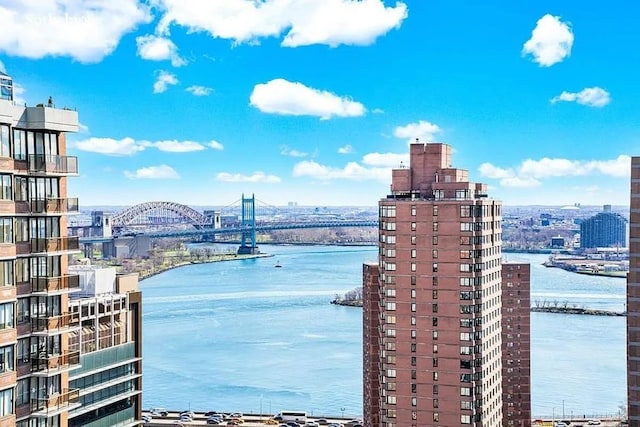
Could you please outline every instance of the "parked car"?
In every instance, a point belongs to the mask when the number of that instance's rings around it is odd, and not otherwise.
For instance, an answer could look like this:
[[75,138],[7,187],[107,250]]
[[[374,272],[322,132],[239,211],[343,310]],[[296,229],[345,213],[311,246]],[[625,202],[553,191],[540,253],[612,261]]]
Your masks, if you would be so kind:
[[305,425],[305,427],[318,427],[321,425],[317,422],[313,421],[308,421]]
[[554,427],[568,427],[568,423],[567,425],[566,423],[561,421],[558,421],[554,423]]
[[206,424],[215,425],[219,425],[223,423],[224,421],[220,418],[210,417],[206,419]]
[[601,425],[601,421],[598,419],[592,419],[587,422],[587,425]]
[[207,418],[208,417],[215,415],[220,415],[222,418],[222,414],[217,412],[218,411],[209,411],[204,414]]
[[276,426],[280,424],[277,420],[273,419],[269,419],[264,422],[265,425],[276,425]]
[[180,416],[187,415],[188,415],[192,418],[196,417],[194,412],[190,410],[187,410],[185,411],[180,412]]
[[152,416],[160,416],[164,417],[168,416],[168,411],[164,408],[150,408],[150,410],[149,411]]

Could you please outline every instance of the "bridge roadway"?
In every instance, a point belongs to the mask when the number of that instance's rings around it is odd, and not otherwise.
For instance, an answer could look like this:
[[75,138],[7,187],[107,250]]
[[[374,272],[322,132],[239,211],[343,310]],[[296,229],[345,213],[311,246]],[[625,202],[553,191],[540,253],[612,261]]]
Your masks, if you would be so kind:
[[[191,422],[179,422],[179,412],[174,411],[170,411],[167,417],[154,416],[150,423],[143,423],[143,426],[154,427],[177,426],[191,427],[192,426],[202,426],[206,425],[206,417],[203,412],[194,412],[195,416]],[[240,427],[264,427],[267,420],[271,419],[275,415],[267,414],[245,414],[242,418],[243,422]],[[322,419],[327,420],[328,424],[335,423],[347,427],[351,425],[352,418],[339,418],[331,417],[307,416],[308,421],[316,421]],[[149,413],[143,410],[143,416]],[[226,426],[226,421],[219,425]],[[278,422],[275,426],[281,425]]]
[[[376,220],[344,220],[342,221],[301,222],[278,222],[255,224],[255,232],[298,229],[325,228],[348,227],[377,227],[380,223]],[[176,230],[160,231],[145,233],[144,234],[150,237],[184,237],[201,235],[232,234],[238,234],[244,232],[251,232],[252,226],[240,226],[238,227],[227,227],[215,229],[205,227],[197,229]]]

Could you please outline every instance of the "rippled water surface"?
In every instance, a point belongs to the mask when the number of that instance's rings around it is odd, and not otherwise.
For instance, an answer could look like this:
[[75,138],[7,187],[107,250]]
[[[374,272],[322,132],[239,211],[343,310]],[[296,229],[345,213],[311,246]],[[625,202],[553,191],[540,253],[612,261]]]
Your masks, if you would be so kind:
[[[337,414],[360,415],[362,411],[362,321],[360,308],[341,307],[328,304],[333,297],[362,285],[362,263],[376,259],[376,249],[321,246],[264,246],[260,249],[275,256],[267,258],[194,265],[172,270],[141,282],[143,296],[144,406],[163,406],[168,408],[254,412],[277,412],[283,409],[299,409],[318,414]],[[534,414],[561,414],[563,402],[566,414],[615,413],[626,394],[625,359],[625,318],[532,313],[532,381]],[[529,260],[532,264],[532,300],[622,311],[624,307],[625,283],[624,279],[583,276],[541,266],[544,255],[509,255],[512,260]],[[278,262],[283,268],[273,268]]]

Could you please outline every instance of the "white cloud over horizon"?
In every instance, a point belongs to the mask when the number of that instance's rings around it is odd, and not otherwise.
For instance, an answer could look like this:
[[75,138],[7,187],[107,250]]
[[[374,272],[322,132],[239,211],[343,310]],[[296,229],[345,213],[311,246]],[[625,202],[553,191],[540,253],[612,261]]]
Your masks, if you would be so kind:
[[624,178],[629,177],[631,157],[627,155],[620,155],[616,158],[608,160],[574,160],[559,158],[551,158],[545,157],[537,160],[527,159],[523,161],[516,167],[502,168],[489,163],[483,163],[478,169],[482,177],[500,180],[500,185],[504,187],[531,187],[541,185],[541,180],[552,178],[583,176],[598,174],[618,178]]
[[524,43],[522,51],[523,56],[531,55],[534,62],[538,63],[542,67],[549,67],[563,60],[570,55],[574,39],[573,33],[569,23],[562,22],[559,16],[554,16],[550,14],[546,14],[537,21],[536,26],[532,31],[531,38]]
[[130,179],[179,179],[180,177],[178,173],[172,167],[162,164],[164,165],[145,167],[138,169],[134,172],[124,171],[125,176]]
[[308,177],[319,180],[324,181],[340,179],[345,180],[352,180],[359,181],[374,180],[382,182],[389,182],[391,177],[391,173],[389,168],[377,167],[365,167],[356,162],[349,162],[343,168],[339,168],[323,165],[314,161],[301,161],[295,165],[291,174],[295,177]]
[[179,56],[177,46],[169,39],[164,37],[152,35],[136,36],[137,51],[138,55],[145,60],[158,61],[170,60],[173,67],[179,67],[184,65],[188,62]]
[[277,176],[273,175],[269,175],[261,171],[257,171],[250,175],[236,174],[225,172],[218,173],[216,176],[216,180],[218,181],[230,183],[260,183],[275,184],[281,182],[281,178]]
[[441,132],[441,128],[437,125],[423,120],[414,123],[410,123],[404,126],[397,126],[394,130],[394,136],[398,138],[405,138],[409,139],[409,142],[414,142],[416,138],[424,142],[433,141],[436,134]]
[[160,70],[157,74],[156,80],[153,86],[153,93],[162,93],[166,91],[170,85],[177,85],[179,82],[175,74],[173,74],[164,70]]
[[156,141],[136,140],[130,137],[120,139],[91,137],[87,139],[78,141],[72,144],[79,150],[97,153],[112,156],[131,156],[148,148],[155,148],[160,151],[172,153],[182,153],[205,150],[208,147],[217,150],[223,150],[223,145],[216,141],[211,141],[207,143],[201,143],[193,141],[164,140]]
[[48,56],[56,57],[60,56],[69,57],[83,63],[94,63],[99,62],[114,51],[124,35],[134,30],[138,25],[149,22],[151,18],[148,6],[136,0],[111,0],[107,2],[88,2],[81,0],[41,0],[37,1],[10,1],[0,5],[0,20],[3,26],[0,36],[0,53],[33,59],[38,59]]
[[199,85],[194,85],[187,87],[185,90],[195,96],[207,96],[211,94],[213,90],[212,88]]
[[571,92],[563,91],[560,95],[553,97],[550,101],[551,103],[564,102],[576,102],[579,104],[591,107],[603,107],[609,104],[611,100],[609,92],[599,87],[593,87],[589,88],[586,88],[579,92]]
[[168,34],[172,25],[184,26],[189,33],[206,32],[212,37],[231,40],[235,44],[258,44],[261,38],[284,36],[280,46],[293,47],[322,44],[334,47],[341,45],[370,45],[378,38],[394,28],[398,28],[408,15],[407,6],[403,1],[397,1],[394,7],[386,6],[382,0],[310,0],[302,1],[280,0],[268,0],[257,2],[253,0],[218,0],[210,2],[203,2],[199,0],[155,0],[155,4],[163,14],[156,30],[162,34]]
[[366,110],[362,103],[353,101],[348,97],[341,97],[327,91],[310,88],[299,82],[291,82],[284,79],[275,79],[266,83],[256,84],[250,96],[250,104],[262,112],[275,114],[299,116],[303,115],[316,116],[323,120],[327,120],[333,117],[355,117],[364,115]]
[[355,152],[354,148],[349,144],[347,144],[343,146],[338,148],[337,152],[340,154],[350,154]]
[[305,157],[309,155],[309,153],[308,152],[304,152],[296,149],[293,149],[285,145],[280,147],[280,154],[284,156],[297,157]]

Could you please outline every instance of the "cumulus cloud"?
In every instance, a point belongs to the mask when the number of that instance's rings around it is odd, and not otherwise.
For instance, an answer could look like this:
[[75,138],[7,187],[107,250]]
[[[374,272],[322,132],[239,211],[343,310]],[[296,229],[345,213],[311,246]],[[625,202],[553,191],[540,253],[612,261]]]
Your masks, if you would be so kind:
[[351,117],[364,115],[366,110],[361,103],[353,101],[348,97],[341,97],[327,91],[323,91],[308,87],[299,82],[292,82],[282,79],[275,79],[265,83],[255,85],[250,98],[250,104],[263,112],[268,113],[299,116],[304,115],[317,116],[324,120],[334,117]]
[[209,147],[213,149],[221,151],[224,150],[224,146],[220,142],[213,140],[206,145]]
[[281,45],[288,47],[322,44],[334,47],[342,44],[349,45],[368,45],[392,29],[399,27],[408,14],[406,4],[399,1],[393,6],[386,7],[382,0],[294,0],[267,0],[263,1],[247,0],[220,0],[205,2],[198,0],[157,0],[156,3],[164,13],[157,28],[160,33],[168,33],[171,25],[179,25],[185,27],[190,32],[205,32],[215,38],[229,39],[236,43],[248,43],[257,44],[262,37],[279,37],[284,33]]
[[226,172],[222,172],[217,174],[216,179],[217,181],[233,183],[265,183],[272,184],[281,182],[281,180],[278,176],[265,174],[264,172],[259,171],[252,173],[252,175],[234,174]]
[[179,179],[180,177],[178,173],[171,167],[167,165],[160,165],[158,166],[153,166],[141,168],[134,172],[126,171],[124,173],[127,178],[134,179]]
[[369,166],[391,168],[398,168],[402,165],[408,166],[409,160],[409,154],[383,153],[368,153],[362,158],[362,163]]
[[354,152],[354,148],[350,145],[348,144],[344,146],[339,148],[338,148],[337,152],[340,154],[350,154]]
[[153,86],[153,93],[162,93],[167,90],[169,85],[177,85],[179,82],[176,76],[168,71],[160,70],[157,75],[156,81]]
[[185,90],[195,96],[206,96],[210,95],[213,90],[213,89],[208,87],[197,85],[188,86]]
[[570,24],[562,22],[559,17],[546,14],[538,20],[536,26],[533,30],[530,39],[525,42],[522,51],[523,56],[530,55],[533,57],[533,61],[544,67],[548,67],[560,62],[570,55],[574,39]]
[[426,141],[433,141],[435,134],[441,132],[440,127],[435,124],[421,120],[418,122],[396,127],[394,131],[394,136],[401,138],[409,138],[411,143],[417,138]]
[[177,46],[169,39],[164,37],[152,35],[145,35],[136,38],[137,52],[140,57],[147,60],[158,61],[170,60],[172,65],[175,67],[179,67],[186,64],[186,60],[185,60],[179,56]]
[[502,186],[521,187],[528,187],[540,185],[542,179],[553,178],[599,174],[614,177],[629,177],[631,157],[627,155],[621,155],[614,159],[606,160],[573,160],[561,158],[551,158],[545,157],[537,160],[531,159],[524,160],[519,166],[512,168],[503,168],[487,163],[483,163],[478,170],[482,176],[492,179],[499,179]]
[[361,181],[368,180],[377,180],[383,182],[388,182],[391,175],[389,168],[375,167],[365,167],[355,162],[349,162],[342,168],[336,168],[320,164],[314,161],[303,161],[298,163],[294,166],[293,173],[293,177],[309,177],[320,180],[327,180],[340,179]]
[[110,138],[102,138],[90,137],[92,138],[76,142],[75,147],[80,150],[115,156],[129,156],[144,150],[144,147],[132,138],[128,137],[118,140]]
[[102,2],[89,2],[82,0],[41,0],[37,1],[5,1],[0,6],[0,20],[2,27],[0,34],[0,51],[8,55],[36,59],[48,56],[67,56],[84,63],[97,63],[114,51],[123,35],[135,29],[139,24],[149,22],[151,18],[148,6],[136,0],[113,0]]
[[586,88],[579,92],[573,93],[564,91],[559,95],[551,99],[551,103],[555,103],[563,101],[568,102],[576,102],[580,104],[592,107],[603,107],[610,103],[611,100],[610,95],[607,91],[599,87],[594,87],[590,88]]
[[154,147],[161,151],[168,152],[173,152],[177,153],[197,151],[205,150],[207,148],[200,143],[192,141],[162,140],[164,141],[148,142],[142,142],[147,146]]
[[295,149],[291,149],[290,147],[286,146],[282,146],[280,152],[281,155],[293,157],[305,157],[309,155],[309,153],[300,151]]
[[216,141],[211,141],[208,143],[202,143],[191,141],[166,140],[156,141],[136,140],[130,137],[126,137],[120,140],[109,138],[100,138],[93,137],[76,142],[75,147],[80,150],[114,156],[130,156],[149,148],[155,148],[163,152],[180,153],[205,150],[207,146],[217,150],[223,150],[223,145]]

